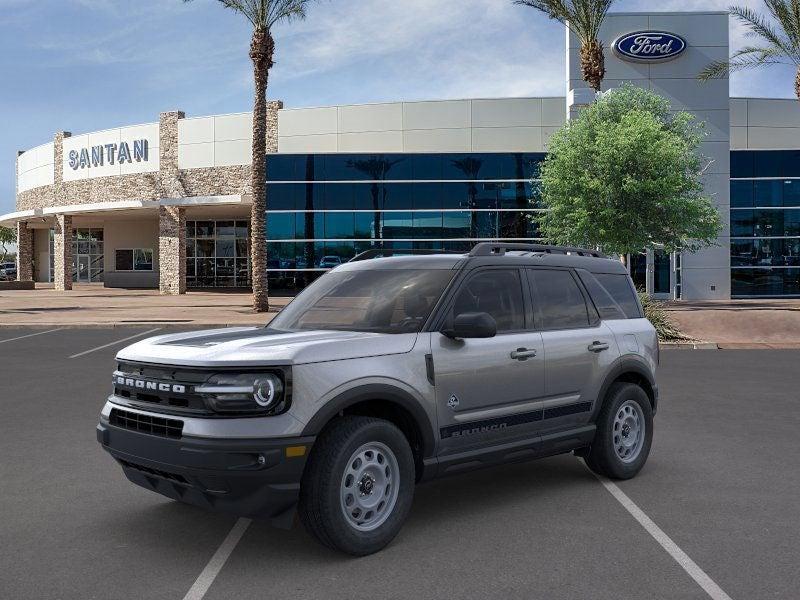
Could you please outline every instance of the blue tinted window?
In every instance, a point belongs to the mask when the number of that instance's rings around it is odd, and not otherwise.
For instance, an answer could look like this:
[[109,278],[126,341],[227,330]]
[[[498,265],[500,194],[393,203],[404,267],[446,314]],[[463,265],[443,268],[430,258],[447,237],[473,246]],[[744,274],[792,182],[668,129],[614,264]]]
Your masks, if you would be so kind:
[[354,237],[358,239],[378,239],[380,236],[380,227],[381,223],[380,216],[373,213],[364,213],[360,212],[355,214],[355,232]]
[[324,237],[324,213],[308,212],[299,212],[295,214],[295,239],[315,239]]
[[445,212],[443,215],[443,237],[448,238],[458,238],[471,237],[470,235],[472,220],[472,213],[466,211],[462,212]]
[[381,201],[381,208],[385,210],[403,210],[412,208],[412,188],[416,188],[417,184],[395,183],[383,183],[381,187],[380,197]]
[[800,210],[784,210],[784,226],[783,235],[788,236],[800,236]]
[[754,152],[748,151],[734,151],[730,153],[731,169],[731,177],[736,178],[742,178],[753,177],[754,171]]
[[755,177],[778,177],[782,175],[783,152],[779,151],[759,151],[754,153],[755,160],[754,173]]
[[325,217],[325,237],[336,239],[348,239],[354,236],[354,213],[324,213]]
[[266,186],[266,203],[268,210],[294,210],[297,208],[296,203],[299,190],[297,184],[272,184]]
[[[443,197],[442,193],[443,187],[451,184],[435,183],[416,183],[409,185],[412,196],[412,202],[411,206],[415,209],[440,209],[443,205]],[[400,208],[407,208],[408,206],[397,207]]]
[[424,180],[437,180],[442,179],[442,164],[443,160],[441,155],[433,154],[420,154],[411,156],[411,174],[413,179]]
[[754,200],[754,188],[753,181],[731,181],[730,185],[731,207],[752,207]]
[[734,210],[730,212],[731,218],[731,236],[752,236],[754,228],[753,217],[753,210]]
[[442,204],[442,208],[447,209],[463,209],[469,207],[469,194],[470,184],[462,183],[441,183]]
[[354,206],[354,193],[353,189],[356,184],[344,183],[326,183],[325,186],[325,192],[324,197],[326,210],[353,210]]
[[286,155],[276,154],[274,155],[268,155],[266,160],[267,178],[268,181],[295,181],[295,166],[298,158],[294,155]]
[[353,184],[354,210],[380,209],[381,203],[381,183],[357,183]]
[[783,186],[783,206],[792,207],[800,207],[800,180],[785,180]]
[[441,212],[429,212],[417,212],[413,213],[413,218],[414,238],[438,238],[442,237],[442,229],[443,217]]
[[473,180],[483,178],[490,178],[483,173],[489,173],[489,168],[485,168],[486,161],[482,155],[462,154],[464,155],[453,155],[445,156],[443,163],[443,178],[450,180]]
[[403,238],[413,238],[413,218],[411,212],[398,212],[394,213],[383,213],[383,227],[382,236],[384,239]]
[[754,206],[782,206],[783,202],[783,181],[777,180],[760,180],[754,182]]
[[[295,227],[295,213],[268,213],[266,218],[267,238],[272,239],[290,240],[294,239]],[[227,256],[219,253],[219,247],[216,255],[221,256]]]
[[765,296],[796,295],[800,294],[800,269],[735,269],[731,271],[732,287],[732,294],[739,296]]

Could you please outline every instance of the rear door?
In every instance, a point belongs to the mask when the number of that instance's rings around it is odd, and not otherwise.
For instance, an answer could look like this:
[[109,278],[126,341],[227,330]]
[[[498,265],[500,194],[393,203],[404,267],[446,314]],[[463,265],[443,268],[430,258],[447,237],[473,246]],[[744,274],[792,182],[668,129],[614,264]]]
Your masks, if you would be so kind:
[[437,411],[441,441],[441,453],[445,454],[469,448],[490,445],[500,440],[524,439],[535,435],[541,420],[541,408],[536,405],[544,393],[544,367],[542,337],[540,333],[533,331],[529,297],[525,289],[524,273],[518,268],[480,268],[468,274],[452,295],[443,318],[446,327],[458,314],[466,312],[487,312],[497,322],[497,336],[484,339],[451,339],[437,332],[432,333],[431,343],[434,366]]
[[602,322],[595,308],[575,274],[569,269],[545,268],[528,268],[527,272],[537,325],[542,334],[545,357],[545,401],[542,425],[543,434],[579,426],[589,422],[599,388],[609,367],[619,355],[615,339],[611,331]]

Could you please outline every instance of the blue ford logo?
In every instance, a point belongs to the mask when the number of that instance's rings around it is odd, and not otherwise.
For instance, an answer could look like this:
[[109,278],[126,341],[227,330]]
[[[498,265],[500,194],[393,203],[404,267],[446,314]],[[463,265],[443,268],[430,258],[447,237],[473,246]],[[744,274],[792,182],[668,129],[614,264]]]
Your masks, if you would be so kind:
[[687,45],[685,40],[681,37],[672,33],[652,31],[645,31],[626,34],[616,39],[613,44],[614,52],[623,59],[635,61],[650,62],[663,61],[672,59],[683,53]]

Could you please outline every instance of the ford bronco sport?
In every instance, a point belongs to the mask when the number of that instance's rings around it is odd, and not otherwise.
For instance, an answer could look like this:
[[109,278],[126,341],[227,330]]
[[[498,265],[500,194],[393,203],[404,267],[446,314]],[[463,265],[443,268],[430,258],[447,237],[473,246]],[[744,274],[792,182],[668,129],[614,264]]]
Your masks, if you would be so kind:
[[222,329],[164,335],[140,341],[118,352],[112,392],[102,411],[96,437],[132,482],[176,500],[244,516],[271,518],[277,525],[290,526],[296,510],[308,530],[325,545],[356,556],[377,552],[395,537],[409,512],[416,482],[497,463],[575,452],[594,472],[620,480],[637,475],[649,455],[658,396],[655,378],[659,347],[655,330],[644,317],[632,283],[622,263],[590,250],[527,244],[480,243],[468,254],[434,253],[384,257],[392,251],[369,251],[319,277],[265,327]]

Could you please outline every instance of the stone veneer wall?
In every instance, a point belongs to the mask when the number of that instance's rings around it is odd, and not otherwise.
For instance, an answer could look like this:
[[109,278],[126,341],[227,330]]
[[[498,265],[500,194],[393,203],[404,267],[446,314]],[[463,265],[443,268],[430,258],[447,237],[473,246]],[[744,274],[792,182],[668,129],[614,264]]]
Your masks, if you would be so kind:
[[159,289],[162,294],[174,295],[186,293],[186,229],[185,208],[160,205],[159,210]]
[[33,230],[27,226],[25,222],[18,222],[17,227],[17,281],[33,281]]
[[59,291],[71,290],[73,285],[72,276],[72,264],[73,266],[72,253],[73,248],[72,239],[73,235],[72,218],[70,215],[57,215],[55,220],[54,243],[54,279],[55,289]]

